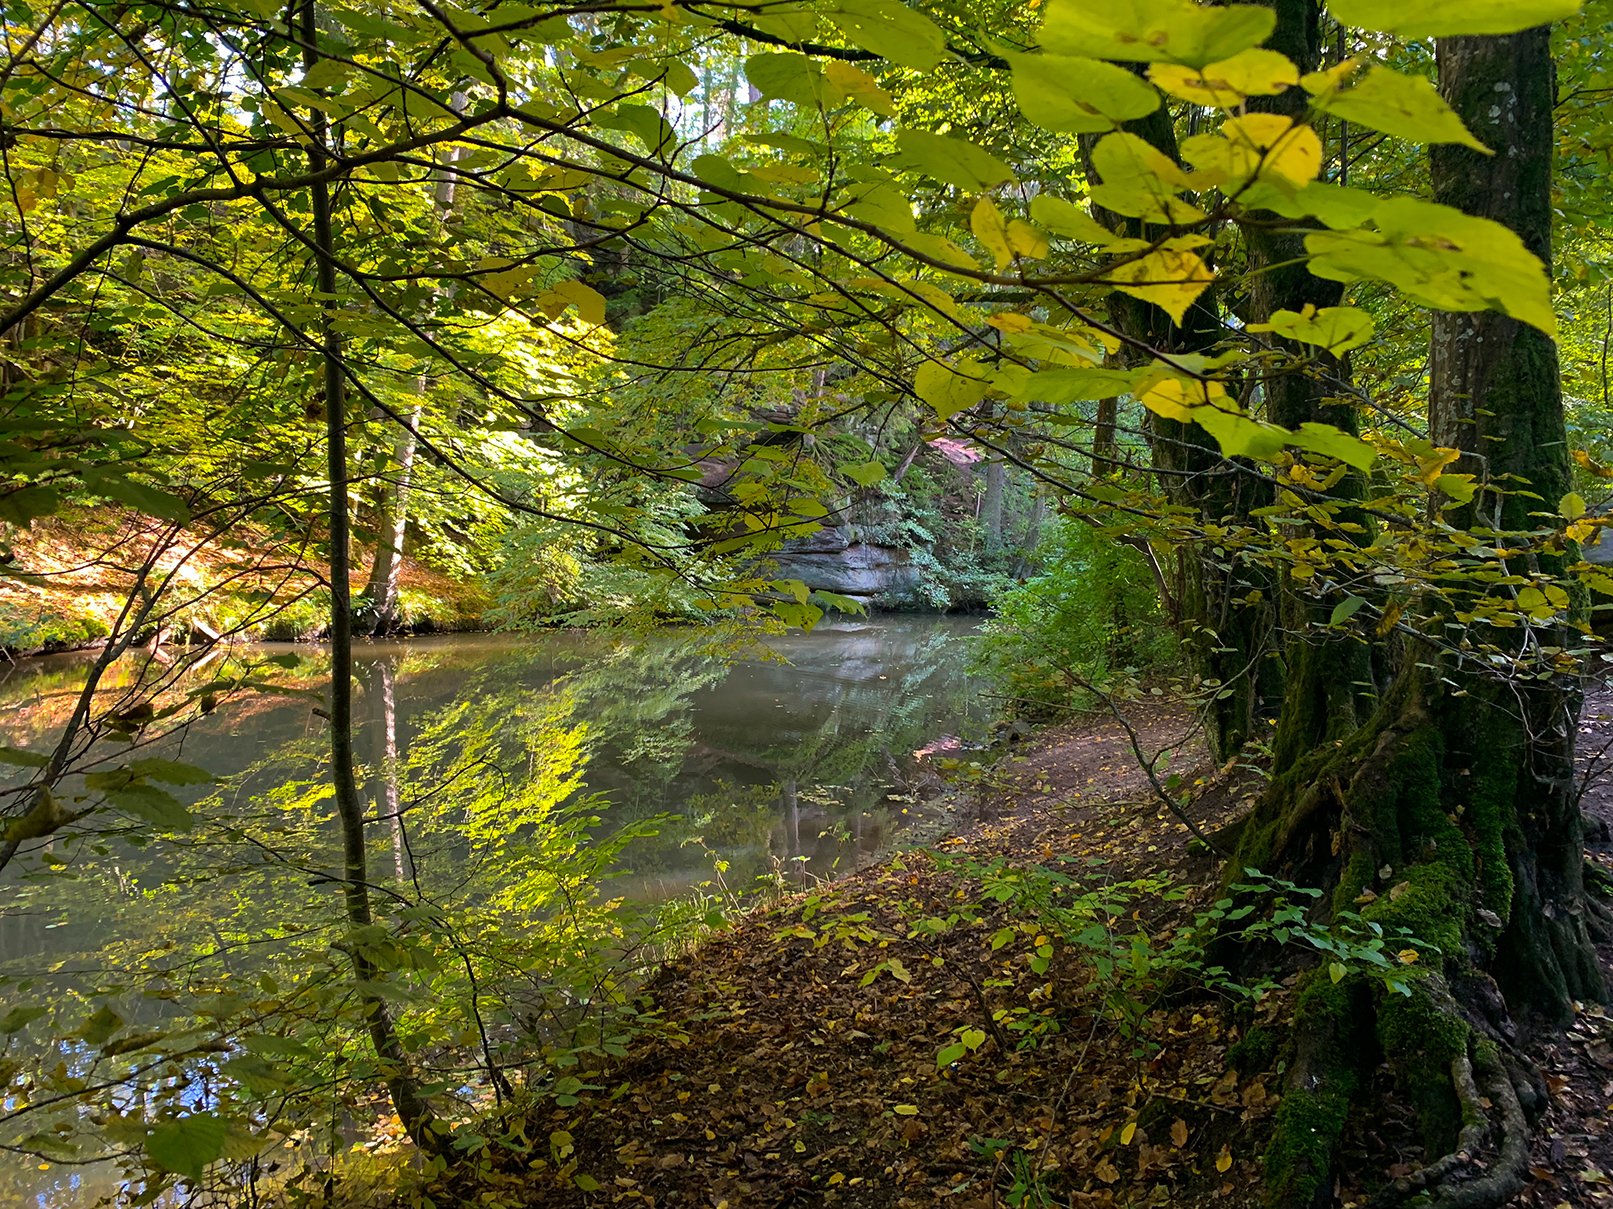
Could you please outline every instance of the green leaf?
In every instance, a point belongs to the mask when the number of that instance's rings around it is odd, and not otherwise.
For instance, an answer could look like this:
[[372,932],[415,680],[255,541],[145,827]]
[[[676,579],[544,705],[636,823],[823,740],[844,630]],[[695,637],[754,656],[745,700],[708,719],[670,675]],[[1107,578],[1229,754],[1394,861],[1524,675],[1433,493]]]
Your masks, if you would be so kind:
[[19,526],[26,526],[35,518],[53,514],[59,506],[60,496],[56,489],[45,487],[24,487],[0,496],[0,520]]
[[692,160],[691,171],[702,180],[722,189],[738,192],[742,190],[742,180],[739,172],[727,158],[713,154],[704,154]]
[[938,1067],[946,1067],[965,1056],[968,1052],[968,1047],[961,1042],[946,1045],[937,1052],[936,1063]]
[[1329,964],[1329,971],[1331,980],[1335,985],[1339,982],[1347,975],[1348,971],[1347,967],[1341,963],[1334,962]]
[[198,766],[159,758],[147,758],[132,762],[128,767],[132,775],[175,785],[190,785],[211,783],[215,780],[214,776]]
[[1363,472],[1370,471],[1377,457],[1376,450],[1365,442],[1332,426],[1314,422],[1308,422],[1289,435],[1288,443],[1298,448],[1337,459]]
[[1043,193],[1031,201],[1030,212],[1031,219],[1055,234],[1081,242],[1106,247],[1125,242],[1075,203]]
[[105,1043],[124,1023],[124,1019],[108,1006],[103,1004],[81,1025],[76,1034],[91,1046],[98,1047]]
[[1295,341],[1319,346],[1336,355],[1367,343],[1374,334],[1375,324],[1370,314],[1355,307],[1332,307],[1317,311],[1308,306],[1304,312],[1280,310],[1273,313],[1267,323],[1247,325],[1250,332],[1271,332]]
[[104,790],[104,795],[109,802],[125,812],[147,821],[161,830],[186,832],[193,826],[193,818],[187,809],[172,795],[154,786],[136,783],[117,789]]
[[745,63],[745,76],[764,98],[785,100],[808,108],[819,107],[829,95],[828,86],[818,62],[803,55],[791,53],[771,53],[750,56]]
[[573,1176],[573,1181],[580,1190],[587,1192],[597,1191],[601,1186],[600,1182],[594,1177],[585,1173],[579,1173]]
[[674,147],[676,140],[675,132],[659,111],[649,106],[629,104],[618,104],[613,113],[594,116],[594,125],[604,129],[623,131],[635,135],[653,155]]
[[1044,48],[1056,53],[1122,61],[1175,62],[1198,68],[1230,58],[1267,40],[1275,26],[1275,13],[1270,7],[1242,4],[1211,7],[1184,0],[1051,0],[1041,40]]
[[1122,396],[1133,392],[1138,376],[1135,371],[1095,369],[1064,369],[1046,370],[1030,375],[1013,397],[1020,402],[1042,402],[1059,405],[1080,401],[1094,401]]
[[152,1161],[165,1170],[198,1180],[207,1167],[222,1155],[227,1132],[224,1121],[212,1113],[199,1113],[158,1124],[146,1139],[146,1152]]
[[95,493],[128,505],[148,515],[180,524],[188,522],[191,514],[185,502],[173,494],[123,477],[98,474],[85,474],[85,486]]
[[838,8],[829,12],[829,16],[847,39],[862,48],[900,65],[926,71],[933,69],[945,56],[946,42],[944,33],[926,17],[893,0],[840,0]]
[[8,1035],[19,1031],[32,1021],[48,1014],[48,1008],[40,1006],[20,1006],[12,1009],[0,1018],[0,1034]]
[[1065,133],[1094,133],[1112,131],[1122,122],[1146,116],[1160,106],[1159,91],[1128,70],[1095,59],[1054,55],[1009,54],[1015,97],[1025,118],[1047,130]]
[[1556,325],[1545,268],[1514,232],[1496,222],[1464,214],[1453,208],[1403,196],[1379,202],[1371,218],[1377,229],[1316,232],[1305,237],[1314,275],[1345,282],[1366,279],[1386,280],[1411,299],[1437,309],[1452,311],[1497,310],[1555,337]]
[[1406,0],[1329,0],[1328,9],[1342,24],[1416,39],[1454,35],[1489,35],[1513,33],[1570,17],[1579,11],[1581,0]]
[[1342,601],[1333,609],[1328,623],[1330,627],[1339,627],[1367,603],[1364,597],[1351,595]]
[[1458,143],[1489,155],[1494,153],[1472,134],[1427,78],[1403,74],[1385,66],[1375,64],[1350,88],[1333,91],[1329,73],[1316,73],[1301,80],[1307,90],[1316,93],[1315,108],[1334,117],[1397,137],[1424,144]]
[[0,763],[29,767],[46,767],[50,762],[50,757],[46,755],[8,746],[0,746]]
[[840,472],[861,486],[870,487],[884,480],[888,473],[884,465],[876,461],[860,464],[847,464],[839,467]]
[[944,363],[929,360],[919,367],[914,376],[914,389],[919,398],[932,407],[942,421],[979,403],[984,396],[986,384],[983,380],[960,374]]
[[892,184],[880,181],[857,185],[853,194],[854,200],[847,203],[843,207],[848,216],[863,222],[868,222],[899,235],[915,232],[916,226],[911,204],[905,193]]
[[1014,180],[1012,169],[994,155],[968,142],[927,132],[914,130],[899,130],[896,137],[897,146],[905,164],[934,178],[969,192],[982,192]]
[[1577,493],[1571,492],[1564,495],[1559,502],[1558,511],[1559,516],[1570,522],[1576,521],[1586,514],[1587,508],[1585,500]]

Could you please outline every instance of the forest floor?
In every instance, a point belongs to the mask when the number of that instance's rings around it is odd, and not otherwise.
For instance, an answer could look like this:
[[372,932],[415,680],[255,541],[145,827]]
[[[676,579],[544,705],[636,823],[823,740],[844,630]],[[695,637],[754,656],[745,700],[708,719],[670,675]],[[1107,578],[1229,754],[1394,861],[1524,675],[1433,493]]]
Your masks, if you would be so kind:
[[[244,530],[204,542],[201,534],[169,534],[161,523],[126,510],[107,508],[69,512],[39,521],[14,538],[8,574],[0,575],[0,650],[15,656],[92,646],[108,633],[135,584],[135,570],[158,544],[164,547],[155,560],[156,575],[172,577],[174,606],[163,627],[173,634],[236,631],[243,638],[294,640],[314,637],[323,626],[324,604],[316,595],[324,568],[301,548],[262,531]],[[402,572],[403,604],[413,626],[433,630],[475,629],[486,602],[473,588],[407,557]],[[352,578],[355,595],[365,590],[369,564],[361,556]]]
[[[586,1072],[578,1104],[544,1110],[527,1127],[539,1148],[477,1176],[474,1189],[451,1177],[432,1197],[529,1205],[782,1209],[787,1206],[995,1209],[999,1206],[1253,1206],[1259,1203],[1261,1157],[1280,1095],[1282,1042],[1292,1011],[1291,978],[1254,1004],[1210,995],[1143,1009],[1124,1028],[1093,985],[1092,968],[1065,949],[1033,967],[1047,940],[1033,916],[996,900],[1052,883],[1009,873],[1036,864],[1128,900],[1123,919],[1159,938],[1211,905],[1217,873],[1208,855],[1158,803],[1117,724],[1088,717],[1036,735],[1000,780],[967,796],[954,834],[752,913],[664,971],[649,987],[667,1027],[615,1069]],[[1530,1047],[1549,1087],[1550,1106],[1536,1126],[1528,1187],[1514,1204],[1547,1209],[1612,1206],[1613,1141],[1605,1109],[1613,1106],[1613,1021],[1589,1004],[1570,1030]],[[1370,1189],[1424,1162],[1410,1107],[1397,1097],[1385,1067],[1347,1144],[1334,1204],[1364,1205]],[[1179,746],[1173,770],[1199,784],[1192,817],[1211,833],[1243,815],[1262,784],[1255,770],[1207,766],[1187,714],[1159,706],[1131,716],[1145,751]],[[1585,710],[1586,809],[1613,825],[1613,690],[1596,690]],[[1613,869],[1613,830],[1602,829],[1594,859]],[[1147,977],[1130,988],[1147,998]]]

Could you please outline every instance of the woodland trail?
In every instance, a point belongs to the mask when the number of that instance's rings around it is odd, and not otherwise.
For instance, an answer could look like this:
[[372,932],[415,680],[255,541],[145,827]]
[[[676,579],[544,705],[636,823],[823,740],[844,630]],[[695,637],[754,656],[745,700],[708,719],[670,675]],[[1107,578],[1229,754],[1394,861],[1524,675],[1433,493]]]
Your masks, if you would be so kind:
[[[1286,984],[1252,1008],[1207,994],[1161,1001],[1129,1035],[1099,1008],[1085,976],[1060,950],[1042,975],[1028,967],[1046,937],[1027,934],[1002,906],[964,888],[963,864],[977,877],[996,860],[1075,871],[1083,885],[1122,885],[1135,879],[1169,877],[1175,890],[1125,922],[1160,935],[1210,905],[1217,867],[1158,801],[1136,764],[1126,733],[1111,720],[1086,718],[1041,732],[1019,750],[1010,775],[972,802],[979,820],[936,842],[754,912],[663,972],[649,987],[667,1030],[615,1069],[582,1072],[593,1091],[532,1121],[530,1135],[550,1138],[549,1157],[494,1171],[490,1181],[507,1202],[554,1207],[609,1204],[727,1209],[822,1205],[995,1209],[1038,1187],[1047,1206],[1257,1206],[1261,1161],[1281,1083],[1280,1052],[1293,1007]],[[1606,1206],[1613,1151],[1602,1107],[1613,1101],[1613,1022],[1591,1007],[1566,1037],[1531,1049],[1545,1076],[1528,1188],[1515,1203],[1549,1209]],[[1199,785],[1191,813],[1211,833],[1238,818],[1262,783],[1253,771],[1207,765],[1184,712],[1155,706],[1129,714],[1146,752],[1187,740],[1174,770]],[[1383,1067],[1364,1132],[1348,1135],[1335,1205],[1364,1205],[1364,1184],[1412,1170],[1423,1160],[1411,1106],[1400,1102]],[[1586,808],[1613,823],[1612,745],[1601,754]],[[1613,737],[1613,693],[1601,689],[1586,707],[1587,736]],[[944,919],[966,901],[982,901],[980,916],[930,936],[915,935],[915,921]],[[959,1041],[979,1042],[943,1067],[937,1051]],[[1613,843],[1595,857],[1613,872]]]

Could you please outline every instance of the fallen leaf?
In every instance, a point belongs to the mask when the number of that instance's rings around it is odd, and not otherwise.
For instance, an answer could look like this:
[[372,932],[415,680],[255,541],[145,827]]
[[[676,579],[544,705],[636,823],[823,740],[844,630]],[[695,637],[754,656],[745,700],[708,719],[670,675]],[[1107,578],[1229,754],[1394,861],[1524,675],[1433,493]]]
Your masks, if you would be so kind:
[[1231,1168],[1233,1161],[1229,1145],[1224,1145],[1220,1154],[1217,1158],[1215,1164],[1217,1171],[1224,1174]]
[[1186,1147],[1189,1137],[1189,1130],[1185,1121],[1179,1118],[1171,1126],[1171,1139],[1174,1146],[1178,1148]]
[[1120,1144],[1124,1146],[1130,1144],[1136,1132],[1137,1126],[1136,1122],[1129,1122],[1122,1130],[1120,1137]]
[[1100,1160],[1094,1169],[1094,1173],[1100,1181],[1110,1184],[1116,1183],[1120,1178],[1120,1172],[1109,1159],[1105,1158]]
[[907,1116],[916,1116],[919,1112],[918,1106],[907,1104],[898,1104],[893,1107],[893,1112],[898,1115]]

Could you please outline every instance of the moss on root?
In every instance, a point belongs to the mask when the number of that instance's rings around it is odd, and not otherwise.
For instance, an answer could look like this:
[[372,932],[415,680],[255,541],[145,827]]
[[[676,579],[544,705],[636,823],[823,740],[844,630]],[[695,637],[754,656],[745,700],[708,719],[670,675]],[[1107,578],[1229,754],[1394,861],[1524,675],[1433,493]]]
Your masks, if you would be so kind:
[[1264,1158],[1267,1205],[1274,1206],[1309,1206],[1330,1198],[1333,1158],[1360,1080],[1364,1056],[1357,1025],[1364,1015],[1363,989],[1350,980],[1337,984],[1317,970],[1303,980],[1295,1014],[1295,1032],[1302,1039],[1289,1086],[1276,1115],[1272,1137]]
[[1422,986],[1416,986],[1408,997],[1386,989],[1380,993],[1376,1016],[1377,1037],[1401,1092],[1415,1108],[1427,1158],[1432,1160],[1454,1149],[1462,1124],[1462,1109],[1450,1077],[1451,1062],[1466,1053],[1471,1030],[1460,1018],[1440,1009]]

